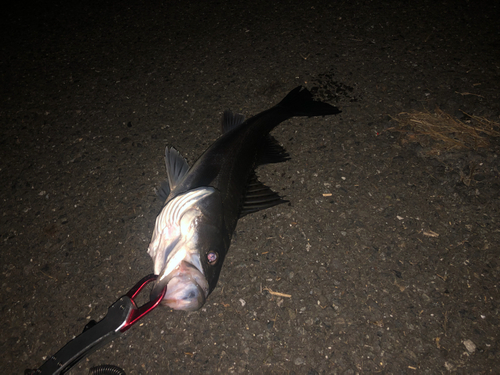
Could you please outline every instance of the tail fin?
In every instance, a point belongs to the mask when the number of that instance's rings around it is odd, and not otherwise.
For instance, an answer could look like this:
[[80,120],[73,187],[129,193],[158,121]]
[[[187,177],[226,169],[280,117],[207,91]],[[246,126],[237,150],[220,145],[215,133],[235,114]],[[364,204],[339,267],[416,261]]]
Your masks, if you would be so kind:
[[318,116],[333,115],[341,112],[338,108],[326,103],[318,101],[314,101],[311,92],[301,86],[299,86],[292,90],[281,102],[277,104],[277,107],[285,108],[293,114],[293,116],[309,116],[307,117]]

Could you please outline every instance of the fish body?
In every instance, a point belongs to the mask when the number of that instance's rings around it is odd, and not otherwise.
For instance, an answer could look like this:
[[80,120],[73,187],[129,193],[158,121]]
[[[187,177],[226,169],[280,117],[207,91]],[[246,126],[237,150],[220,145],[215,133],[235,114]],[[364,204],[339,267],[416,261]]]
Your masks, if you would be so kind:
[[245,215],[284,202],[279,196],[257,180],[254,170],[258,165],[288,160],[288,154],[268,133],[281,122],[295,116],[322,116],[340,113],[339,109],[326,103],[313,100],[310,92],[300,86],[293,90],[277,105],[246,120],[242,115],[235,115],[228,111],[224,112],[222,123],[223,135],[214,142],[199,158],[191,168],[175,149],[167,147],[165,157],[168,180],[161,188],[166,201],[156,220],[155,227],[148,251],[154,262],[154,273],[159,275],[151,294],[156,297],[167,285],[167,290],[162,304],[178,310],[197,310],[205,303],[206,299],[216,286],[238,219]]

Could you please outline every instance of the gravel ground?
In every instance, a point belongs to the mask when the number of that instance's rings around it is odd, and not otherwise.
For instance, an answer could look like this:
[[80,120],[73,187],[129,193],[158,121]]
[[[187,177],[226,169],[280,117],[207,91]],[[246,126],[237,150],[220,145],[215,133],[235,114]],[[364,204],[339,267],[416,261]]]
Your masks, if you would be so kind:
[[408,142],[404,133],[389,132],[398,113],[439,109],[463,119],[463,112],[499,122],[500,109],[500,4],[492,1],[415,1],[405,5],[398,1],[254,1],[240,4],[224,1],[171,1],[165,2],[50,2],[17,3],[2,12],[0,136],[2,311],[0,366],[2,373],[19,374],[26,368],[35,368],[83,329],[90,319],[102,319],[108,307],[153,268],[146,251],[161,202],[155,191],[164,177],[163,147],[173,145],[192,163],[219,135],[220,117],[225,108],[251,116],[274,105],[293,87],[305,85],[320,99],[342,108],[340,116],[288,120],[272,132],[293,158],[285,163],[263,166],[257,171],[262,181],[291,202],[245,217],[239,223],[216,290],[201,310],[189,313],[159,307],[124,335],[82,361],[71,374],[87,374],[90,367],[104,363],[119,365],[129,374],[447,374],[500,374],[499,258],[500,220],[499,140],[491,138],[489,147],[430,155],[428,145]]

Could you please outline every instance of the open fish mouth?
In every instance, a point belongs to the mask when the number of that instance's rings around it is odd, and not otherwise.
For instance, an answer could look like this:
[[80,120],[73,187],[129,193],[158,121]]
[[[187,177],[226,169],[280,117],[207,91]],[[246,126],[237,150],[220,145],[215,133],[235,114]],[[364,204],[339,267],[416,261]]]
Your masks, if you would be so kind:
[[207,280],[201,271],[194,265],[187,261],[182,260],[169,272],[165,275],[160,274],[151,292],[152,299],[160,295],[165,287],[167,288],[166,292],[161,304],[168,306],[173,309],[191,311],[198,310],[205,302],[208,295],[209,287]]

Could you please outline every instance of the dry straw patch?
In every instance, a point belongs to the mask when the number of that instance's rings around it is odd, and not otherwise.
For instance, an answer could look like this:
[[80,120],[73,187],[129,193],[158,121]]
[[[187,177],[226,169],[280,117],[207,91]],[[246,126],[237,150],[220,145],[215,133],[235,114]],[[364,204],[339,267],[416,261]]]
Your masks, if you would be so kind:
[[500,124],[481,117],[470,115],[463,112],[468,118],[463,121],[459,120],[437,108],[434,113],[426,112],[399,113],[394,120],[398,122],[398,126],[393,127],[387,130],[403,133],[402,143],[419,142],[423,147],[430,148],[429,154],[439,155],[442,152],[447,151],[467,149],[476,149],[489,146],[488,138],[485,136],[500,137]]

